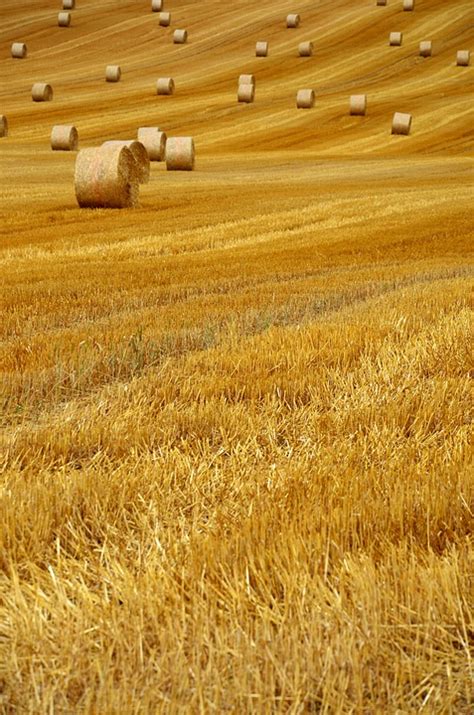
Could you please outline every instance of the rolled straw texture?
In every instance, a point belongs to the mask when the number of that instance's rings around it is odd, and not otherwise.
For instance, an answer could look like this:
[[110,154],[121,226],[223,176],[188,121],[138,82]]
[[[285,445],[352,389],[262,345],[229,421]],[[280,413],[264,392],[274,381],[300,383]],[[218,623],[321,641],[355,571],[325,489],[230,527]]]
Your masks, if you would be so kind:
[[173,36],[173,40],[174,44],[184,44],[187,42],[188,36],[187,30],[176,29],[174,32]]
[[456,61],[457,66],[469,66],[470,62],[470,51],[468,50],[461,50],[457,52],[457,56]]
[[297,96],[296,100],[297,108],[308,109],[313,107],[315,102],[315,95],[314,90],[310,89],[302,89],[297,92]]
[[366,115],[367,107],[367,95],[363,94],[353,95],[350,98],[350,114],[353,115],[363,116]]
[[50,101],[53,99],[53,91],[52,86],[46,83],[38,82],[33,85],[32,90],[32,97],[33,101],[37,102]]
[[309,41],[307,41],[299,44],[298,51],[299,56],[302,57],[308,57],[312,56],[313,52],[313,42]]
[[392,134],[402,135],[406,135],[410,134],[411,127],[412,121],[412,114],[402,113],[396,112],[393,117],[392,124]]
[[239,77],[238,85],[245,84],[250,84],[255,85],[256,83],[255,79],[255,75],[251,74],[241,74]]
[[126,208],[135,207],[138,203],[139,185],[136,175],[135,160],[128,146],[113,146],[83,149],[78,153],[75,168],[75,192],[77,201],[80,207],[101,208]]
[[175,90],[175,84],[173,78],[159,78],[157,81],[156,90],[158,95],[172,95]]
[[58,26],[61,27],[69,27],[71,22],[71,14],[68,12],[60,12],[58,15]]
[[133,140],[111,140],[107,141],[102,144],[103,147],[114,146],[118,147],[125,146],[130,150],[135,161],[135,166],[136,178],[140,184],[148,183],[150,176],[150,159],[147,151],[144,145],[140,141],[131,139]]
[[119,82],[121,78],[121,67],[117,65],[107,65],[105,75],[106,82],[110,82],[112,83]]
[[253,103],[255,96],[255,85],[246,83],[247,84],[240,84],[238,88],[238,103]]
[[300,15],[298,14],[289,14],[286,20],[286,24],[287,28],[296,28],[299,26],[300,22]]
[[158,127],[142,127],[138,129],[138,141],[143,144],[148,154],[150,161],[154,161],[159,162],[164,160],[167,140],[167,137],[165,132],[160,131]]
[[0,137],[4,137],[8,136],[8,121],[6,116],[4,115],[0,115]]
[[171,14],[168,12],[161,12],[159,16],[159,25],[164,27],[168,27],[170,25],[171,21]]
[[413,11],[415,7],[415,0],[403,0],[403,10],[406,11]]
[[387,4],[387,0],[377,0],[376,3],[377,6],[386,6]]
[[400,46],[402,45],[403,37],[403,33],[401,32],[391,32],[389,36],[389,42],[390,46]]
[[195,153],[194,140],[190,137],[174,137],[167,140],[166,147],[166,164],[167,170],[174,170],[191,171],[194,169],[195,159]]
[[431,57],[432,55],[432,42],[430,41],[421,41],[419,47],[419,55],[422,57]]
[[27,44],[20,42],[14,42],[11,47],[11,54],[12,58],[22,59],[26,58],[27,54]]
[[73,10],[75,7],[75,0],[63,0],[62,5],[63,10]]
[[69,125],[56,125],[52,127],[51,138],[51,146],[52,150],[67,151],[76,151],[78,147],[78,132],[75,126]]
[[152,5],[151,3],[152,11],[153,12],[159,12],[163,10],[163,0],[152,0]]
[[268,55],[269,47],[269,43],[265,41],[258,41],[256,44],[256,57],[267,57]]

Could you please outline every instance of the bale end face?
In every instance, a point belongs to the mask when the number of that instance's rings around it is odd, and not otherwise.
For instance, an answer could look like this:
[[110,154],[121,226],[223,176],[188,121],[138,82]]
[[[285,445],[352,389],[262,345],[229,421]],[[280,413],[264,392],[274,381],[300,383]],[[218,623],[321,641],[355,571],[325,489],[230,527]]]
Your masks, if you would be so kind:
[[399,32],[391,32],[389,38],[389,45],[392,46],[400,46],[402,45],[403,37],[403,33]]
[[58,26],[61,27],[69,27],[71,23],[71,13],[67,12],[60,12],[58,15]]
[[299,45],[298,49],[298,53],[300,57],[309,57],[313,55],[313,43],[310,41],[306,42],[304,42]]
[[61,151],[76,151],[78,147],[78,132],[75,126],[69,125],[56,125],[52,127],[51,138],[51,146],[52,150]]
[[8,121],[6,116],[4,115],[0,115],[0,137],[4,137],[8,136]]
[[122,74],[121,67],[116,65],[110,65],[106,67],[105,78],[106,82],[110,82],[112,83],[119,82]]
[[171,78],[158,78],[156,88],[157,95],[170,95],[174,94],[175,88],[175,81]]
[[432,55],[432,42],[430,41],[421,41],[419,47],[419,55],[422,57],[431,57]]
[[149,157],[149,160],[159,162],[164,160],[167,140],[166,132],[161,132],[158,127],[142,127],[138,129],[137,137],[139,142],[145,147]]
[[391,133],[397,135],[409,135],[411,130],[412,120],[412,114],[402,113],[396,112],[393,117],[392,124],[392,129]]
[[190,171],[194,170],[195,162],[195,153],[194,140],[190,137],[175,137],[168,139],[166,146],[166,164],[167,170],[171,170]]
[[313,107],[315,102],[315,95],[314,90],[310,89],[302,89],[297,92],[296,105],[298,109],[308,109]]
[[350,98],[350,114],[357,116],[365,116],[367,111],[367,95],[363,94],[359,95],[352,95]]
[[256,57],[267,57],[268,55],[268,51],[269,47],[268,42],[260,41],[256,43]]
[[98,148],[89,148],[81,150],[77,156],[75,168],[75,192],[77,201],[80,207],[89,208],[128,208],[135,207],[138,203],[139,186],[136,171],[135,159],[127,146],[102,146]]
[[53,90],[50,84],[44,83],[35,83],[32,88],[32,98],[34,102],[52,101],[53,97]]
[[457,66],[469,66],[470,64],[470,51],[468,50],[461,50],[457,52],[456,62]]
[[186,43],[188,38],[188,34],[186,30],[181,30],[177,29],[176,31],[175,29],[173,36],[173,40],[174,44],[184,44]]
[[22,59],[26,58],[27,54],[27,44],[17,42],[12,44],[11,49],[11,54],[12,58],[18,59]]
[[289,14],[286,19],[286,27],[294,29],[294,28],[298,28],[300,24],[300,15],[298,14]]
[[168,27],[171,23],[171,14],[168,12],[160,12],[159,19],[159,25],[164,27]]
[[253,103],[255,96],[255,84],[245,83],[241,83],[243,84],[239,84],[237,97],[239,103]]

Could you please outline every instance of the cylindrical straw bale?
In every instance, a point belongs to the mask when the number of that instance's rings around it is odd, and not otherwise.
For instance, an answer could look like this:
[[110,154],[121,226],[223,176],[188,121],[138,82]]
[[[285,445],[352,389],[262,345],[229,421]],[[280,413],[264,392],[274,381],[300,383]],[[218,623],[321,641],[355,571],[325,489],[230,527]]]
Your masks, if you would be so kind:
[[135,161],[135,167],[137,180],[141,184],[149,182],[150,172],[150,159],[147,151],[144,145],[140,141],[131,139],[133,140],[111,140],[104,142],[102,146],[125,146],[129,148]]
[[175,88],[175,84],[173,78],[159,78],[157,81],[156,90],[158,95],[173,95]]
[[376,5],[379,6],[387,6],[387,0],[376,0]]
[[367,95],[363,94],[353,95],[350,98],[350,115],[365,116],[367,111]]
[[393,117],[392,124],[392,129],[391,134],[406,135],[410,133],[412,121],[412,116],[411,114],[396,112]]
[[255,84],[244,83],[239,84],[238,91],[238,103],[253,103],[255,96]]
[[289,14],[286,19],[286,24],[287,28],[296,28],[299,26],[300,22],[300,15],[298,14]]
[[53,99],[53,91],[52,86],[46,83],[38,82],[33,85],[32,90],[32,97],[33,101],[37,102],[50,101]]
[[159,162],[164,160],[167,140],[167,136],[165,132],[160,131],[159,127],[142,127],[138,129],[138,141],[143,144],[148,154],[150,161],[154,161]]
[[171,21],[171,14],[168,12],[160,12],[159,19],[159,25],[164,27],[168,27],[170,25]]
[[258,41],[256,44],[256,57],[267,57],[268,55],[269,44],[265,41]]
[[432,55],[432,42],[430,41],[421,41],[419,47],[419,55],[422,57],[431,57]]
[[0,137],[4,137],[8,136],[8,121],[6,116],[4,115],[0,115]]
[[117,65],[106,65],[105,77],[106,81],[107,82],[115,83],[120,81],[121,77],[121,67]]
[[470,51],[468,50],[461,50],[457,52],[457,58],[456,62],[457,66],[469,66],[470,62]]
[[71,10],[75,8],[75,0],[63,0],[62,4],[63,10]]
[[406,11],[410,11],[414,10],[415,6],[415,0],[403,0],[403,10]]
[[300,57],[308,57],[312,56],[313,52],[313,42],[309,41],[307,41],[299,44],[298,51]]
[[69,125],[56,125],[52,127],[51,138],[51,146],[52,150],[67,151],[76,151],[78,147],[78,132],[75,126]]
[[315,102],[315,95],[314,90],[310,89],[302,89],[297,92],[297,96],[296,101],[297,108],[308,109],[313,107]]
[[27,54],[27,44],[20,42],[14,42],[11,47],[11,54],[12,58],[22,59],[26,58]]
[[69,27],[71,22],[71,13],[67,12],[60,12],[58,15],[58,26],[61,27]]
[[80,207],[101,208],[125,208],[137,206],[138,201],[139,185],[136,173],[135,159],[128,147],[112,145],[83,149],[78,153],[75,168],[75,192],[77,201]]
[[403,33],[401,32],[391,32],[389,38],[389,42],[390,46],[400,46],[402,45],[403,37]]
[[195,157],[194,139],[190,137],[174,137],[167,140],[166,147],[166,164],[167,170],[176,170],[191,171],[194,169]]
[[152,12],[161,12],[163,9],[163,0],[152,0]]
[[241,74],[239,77],[238,85],[245,84],[251,84],[255,85],[256,83],[255,79],[255,75],[251,74]]
[[187,42],[188,36],[187,30],[176,29],[174,32],[173,36],[173,40],[174,44],[184,44]]

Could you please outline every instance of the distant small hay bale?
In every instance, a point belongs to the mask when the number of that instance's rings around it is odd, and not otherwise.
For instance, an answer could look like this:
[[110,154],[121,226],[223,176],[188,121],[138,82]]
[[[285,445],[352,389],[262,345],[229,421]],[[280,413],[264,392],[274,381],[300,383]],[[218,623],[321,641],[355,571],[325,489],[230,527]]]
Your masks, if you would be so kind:
[[309,41],[307,41],[299,44],[298,51],[299,56],[302,57],[308,57],[312,56],[313,52],[313,42]]
[[167,140],[166,147],[166,164],[167,170],[193,171],[195,162],[195,149],[193,137],[174,137]]
[[11,47],[11,54],[12,58],[21,59],[26,58],[27,54],[27,44],[20,42],[14,42]]
[[389,45],[392,46],[401,46],[403,41],[403,33],[401,32],[391,32],[389,36]]
[[142,127],[138,129],[138,140],[145,148],[151,161],[159,162],[164,160],[167,140],[167,136],[165,132],[160,131],[159,127]]
[[379,6],[387,6],[387,0],[376,0],[376,5]]
[[358,116],[365,116],[367,111],[367,95],[363,94],[359,94],[357,95],[352,95],[350,98],[350,114]]
[[314,90],[310,89],[302,89],[297,92],[296,104],[297,108],[306,109],[313,108],[315,101],[315,95]]
[[69,125],[56,125],[52,127],[51,138],[51,149],[59,151],[76,151],[78,147],[78,132],[75,126]]
[[163,7],[163,0],[152,0],[152,5],[151,3],[152,11],[153,12],[158,12],[162,11]]
[[411,114],[396,112],[393,117],[392,124],[392,129],[390,133],[400,135],[409,135],[410,133],[412,122],[412,116]]
[[240,83],[238,89],[238,93],[237,97],[239,103],[253,103],[255,96],[255,84],[245,83]]
[[406,11],[413,11],[415,7],[415,0],[403,0],[403,10]]
[[168,27],[170,25],[171,21],[171,14],[168,12],[160,12],[159,19],[159,25],[164,27]]
[[4,137],[8,136],[8,121],[6,116],[4,115],[0,115],[0,137]]
[[269,43],[265,41],[258,41],[256,44],[256,57],[267,57],[268,55],[269,47]]
[[172,95],[175,90],[175,81],[171,78],[158,78],[156,86],[156,91],[158,95]]
[[71,23],[71,13],[67,12],[60,12],[58,15],[58,26],[61,27],[69,27]]
[[459,66],[469,66],[470,64],[470,51],[468,50],[460,50],[457,52],[456,65]]
[[52,101],[53,97],[53,91],[52,86],[46,83],[38,82],[33,85],[32,90],[32,98],[34,102]]
[[63,10],[70,10],[75,9],[75,0],[63,0],[62,5]]
[[75,168],[75,192],[77,201],[80,207],[97,208],[128,208],[138,206],[139,185],[136,173],[136,163],[129,147],[112,145],[84,149],[78,152]]
[[150,158],[144,144],[137,140],[110,140],[103,143],[102,146],[125,146],[130,150],[135,161],[136,176],[139,183],[142,184],[149,182],[150,174]]
[[121,71],[121,67],[117,65],[107,65],[105,75],[106,82],[116,83],[120,81],[122,72]]
[[176,29],[174,32],[173,36],[173,40],[174,44],[184,44],[186,43],[188,38],[188,34],[187,30]]
[[422,57],[431,57],[432,55],[432,42],[430,41],[421,41],[419,47],[419,55]]
[[256,84],[255,75],[251,74],[240,74],[238,84],[251,84],[255,85]]
[[286,19],[286,24],[287,28],[296,28],[299,26],[300,22],[300,15],[298,14],[289,14]]

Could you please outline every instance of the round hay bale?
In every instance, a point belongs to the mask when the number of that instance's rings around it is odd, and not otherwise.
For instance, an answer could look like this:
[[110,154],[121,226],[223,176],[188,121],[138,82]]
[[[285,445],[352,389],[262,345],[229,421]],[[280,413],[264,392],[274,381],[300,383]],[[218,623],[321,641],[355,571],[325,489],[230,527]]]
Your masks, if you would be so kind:
[[0,115],[0,137],[4,137],[8,136],[8,121],[6,116],[4,115]]
[[457,52],[457,56],[456,61],[457,66],[469,66],[470,62],[470,51],[468,50],[461,50]]
[[52,150],[65,151],[76,151],[78,147],[78,132],[75,126],[69,125],[56,125],[52,127],[51,138],[51,146]]
[[26,58],[27,54],[27,44],[20,42],[16,42],[11,45],[11,54],[12,58],[22,59]]
[[120,81],[121,77],[121,67],[117,65],[108,65],[106,67],[105,76],[106,82],[116,83]]
[[400,46],[402,45],[403,37],[403,33],[401,32],[391,32],[389,36],[389,45],[392,46]]
[[313,55],[313,42],[309,41],[305,41],[305,42],[300,43],[298,49],[298,53],[300,57],[309,57]]
[[387,0],[376,0],[376,5],[379,6],[387,6]]
[[164,27],[168,27],[170,25],[171,21],[171,14],[168,12],[160,12],[159,19],[159,25]]
[[175,84],[173,78],[159,78],[157,81],[156,90],[158,95],[172,95],[175,90]]
[[238,85],[245,84],[251,84],[255,85],[256,83],[255,79],[255,75],[251,74],[241,74],[239,77]]
[[52,101],[53,97],[53,91],[52,86],[46,83],[38,82],[33,85],[32,90],[32,98],[34,102]]
[[363,94],[353,95],[350,98],[350,114],[358,116],[365,116],[367,111],[367,95]]
[[75,0],[63,0],[62,5],[63,10],[70,10],[75,9]]
[[174,44],[184,44],[186,43],[188,38],[188,34],[187,30],[183,30],[177,29],[174,32],[173,36],[173,40]]
[[256,57],[268,57],[269,43],[265,41],[258,41],[256,44]]
[[296,28],[299,26],[300,22],[300,15],[298,14],[289,14],[286,19],[286,24],[287,28]]
[[239,84],[238,91],[238,103],[253,103],[255,96],[255,84],[243,83]]
[[413,11],[415,7],[415,0],[403,0],[403,10],[406,11]]
[[75,192],[77,201],[80,207],[99,208],[125,208],[134,207],[138,204],[139,186],[137,177],[135,160],[129,148],[125,146],[118,146],[114,145],[83,149],[78,153],[75,167]]
[[396,112],[393,117],[392,124],[392,129],[391,133],[399,135],[406,135],[410,134],[411,127],[412,121],[412,116],[411,114]]
[[108,140],[101,145],[105,147],[110,146],[125,146],[130,150],[135,161],[135,168],[137,180],[141,184],[148,183],[150,176],[150,159],[147,151],[144,145],[140,141],[131,139],[133,140]]
[[432,42],[430,41],[421,41],[419,47],[419,55],[422,57],[431,57],[432,55]]
[[158,12],[162,11],[163,7],[163,0],[152,0],[152,8],[151,6],[152,12]]
[[166,133],[161,131],[158,127],[142,127],[138,129],[138,140],[145,148],[149,156],[149,160],[159,162],[164,160],[167,138]]
[[67,12],[60,12],[58,15],[58,26],[61,27],[69,27],[71,23],[71,13]]
[[296,104],[297,108],[306,109],[313,108],[315,101],[315,95],[314,90],[310,89],[302,89],[297,92]]
[[191,171],[194,169],[195,159],[195,150],[193,137],[174,137],[167,140],[166,147],[166,164],[167,170],[172,170]]

